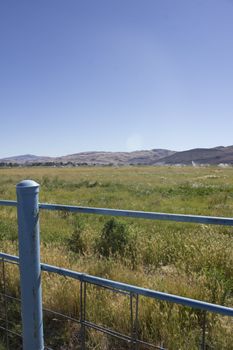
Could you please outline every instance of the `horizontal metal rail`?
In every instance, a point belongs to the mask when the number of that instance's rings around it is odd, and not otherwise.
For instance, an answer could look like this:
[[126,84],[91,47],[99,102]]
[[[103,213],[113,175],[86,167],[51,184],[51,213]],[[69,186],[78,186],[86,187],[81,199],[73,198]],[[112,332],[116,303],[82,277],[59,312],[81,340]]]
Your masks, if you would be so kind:
[[9,200],[0,200],[0,206],[10,206],[17,207],[17,201]]
[[[137,218],[155,220],[171,221],[180,222],[195,223],[216,225],[233,226],[233,218],[221,217],[205,216],[197,215],[175,214],[152,212],[139,211],[125,210],[116,209],[98,208],[92,207],[74,206],[55,204],[40,203],[38,208],[45,210],[54,210],[70,212],[74,212],[84,214],[89,214],[102,215],[124,217]],[[0,200],[0,206],[11,206],[16,207],[18,202],[14,201],[10,201]]]
[[137,218],[155,220],[161,220],[181,222],[185,222],[207,224],[218,225],[233,226],[233,218],[220,217],[204,216],[195,215],[175,214],[160,213],[154,212],[136,211],[128,210],[110,209],[89,207],[75,206],[62,205],[56,204],[48,204],[43,203],[39,204],[39,209],[53,210],[57,210],[70,212],[74,212],[86,214],[92,214],[114,216]]
[[[64,276],[73,278],[82,282],[85,282],[100,286],[109,287],[120,290],[164,301],[174,303],[193,308],[207,311],[215,313],[233,317],[233,308],[223,306],[192,299],[175,295],[144,288],[110,280],[85,274],[85,273],[76,272],[68,269],[61,268],[54,266],[46,264],[41,263],[41,268],[43,271],[55,273]],[[0,259],[2,259],[15,262],[19,262],[19,257],[3,253],[0,253]]]

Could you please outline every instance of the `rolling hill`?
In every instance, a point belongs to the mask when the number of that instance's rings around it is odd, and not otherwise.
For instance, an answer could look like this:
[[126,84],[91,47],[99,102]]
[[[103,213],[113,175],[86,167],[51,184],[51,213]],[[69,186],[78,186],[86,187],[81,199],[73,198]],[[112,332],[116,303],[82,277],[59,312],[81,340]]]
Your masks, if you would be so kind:
[[90,165],[155,165],[203,165],[216,165],[221,163],[226,164],[233,164],[233,146],[224,147],[224,145],[212,148],[199,148],[178,152],[165,149],[161,149],[143,150],[131,152],[84,152],[72,154],[64,156],[55,157],[39,156],[29,154],[16,156],[0,159],[1,164],[7,164],[12,163],[21,165],[40,164],[42,165],[47,163],[47,165],[55,164],[70,164],[79,165],[83,164]]
[[192,165],[194,161],[194,163],[198,165],[199,164],[208,165],[206,164],[215,165],[222,163],[225,164],[233,164],[233,146],[224,147],[222,146],[212,148],[198,148],[180,152],[176,152],[176,153],[166,157],[159,161],[163,164],[168,165],[182,164],[185,165]]
[[171,155],[175,153],[174,151],[159,149],[155,149],[153,150],[145,150],[130,152],[83,152],[64,156],[56,157],[43,157],[29,154],[23,155],[4,158],[0,160],[0,162],[5,164],[14,163],[22,165],[25,164],[29,165],[33,163],[45,163],[49,162],[58,163],[66,163],[71,162],[76,164],[101,165],[113,164],[116,165],[143,164],[143,165],[152,164],[163,158]]

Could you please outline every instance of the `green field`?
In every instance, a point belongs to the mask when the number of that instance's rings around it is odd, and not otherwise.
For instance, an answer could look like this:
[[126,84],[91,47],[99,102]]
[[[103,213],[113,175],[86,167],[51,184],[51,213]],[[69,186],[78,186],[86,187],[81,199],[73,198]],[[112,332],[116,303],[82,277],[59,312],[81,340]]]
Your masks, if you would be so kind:
[[[116,219],[112,222],[110,217],[41,211],[40,216],[42,261],[48,263],[132,284],[228,306],[233,306],[233,229],[229,227],[212,226],[133,219]],[[16,199],[15,186],[20,180],[30,178],[40,183],[40,202],[99,207],[190,214],[233,217],[233,168],[201,167],[82,167],[77,168],[26,168],[0,169],[0,199]],[[141,338],[173,350],[184,349],[199,349],[202,315],[200,311],[142,298],[139,309],[139,329]],[[87,314],[92,320],[122,332],[129,332],[129,315],[127,311],[128,300],[111,296],[108,291],[99,293],[94,288],[90,288],[87,293],[92,302],[88,305]],[[76,283],[64,278],[43,274],[43,297],[45,306],[75,317],[79,312],[79,290]],[[207,337],[208,349],[233,349],[233,324],[230,318],[207,314]],[[54,349],[77,349],[74,335],[77,330],[74,325],[56,320],[47,315],[45,320],[47,340]],[[17,254],[17,233],[16,208],[0,207],[0,251]],[[128,349],[97,333],[91,331],[88,335],[88,349]],[[7,288],[12,294],[17,296],[19,292],[16,268],[9,266],[7,270]],[[16,308],[12,306],[12,319],[16,320],[18,316]],[[113,236],[108,241],[108,234]]]

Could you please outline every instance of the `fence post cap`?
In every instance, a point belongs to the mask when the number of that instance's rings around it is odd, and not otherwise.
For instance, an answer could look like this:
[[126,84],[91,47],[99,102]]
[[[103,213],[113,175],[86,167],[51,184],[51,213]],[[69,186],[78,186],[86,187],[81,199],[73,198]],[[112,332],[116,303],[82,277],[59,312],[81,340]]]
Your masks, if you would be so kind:
[[38,188],[40,185],[36,182],[32,180],[24,180],[20,182],[16,185],[16,188],[21,190],[22,189],[28,190]]

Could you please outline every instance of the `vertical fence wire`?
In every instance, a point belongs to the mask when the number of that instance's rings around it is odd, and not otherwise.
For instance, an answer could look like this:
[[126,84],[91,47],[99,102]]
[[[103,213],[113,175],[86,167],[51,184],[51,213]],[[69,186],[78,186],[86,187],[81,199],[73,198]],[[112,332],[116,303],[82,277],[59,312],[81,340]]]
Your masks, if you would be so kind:
[[134,331],[134,321],[133,304],[133,294],[134,293],[130,292],[130,315],[131,331],[131,350],[135,350],[135,346]]
[[3,259],[1,259],[2,267],[2,284],[1,282],[2,287],[2,291],[4,315],[4,326],[6,327],[2,327],[5,329],[5,334],[6,346],[7,350],[9,349],[9,335],[8,330],[9,332],[8,312],[8,301],[6,295],[6,275],[5,264],[5,260]]
[[86,319],[86,282],[81,281],[80,284],[80,321],[81,327],[80,331],[81,343],[81,350],[85,350],[86,346],[86,327],[85,323]]
[[138,294],[135,294],[131,292],[130,295],[130,311],[131,329],[131,349],[133,350],[137,350],[138,348],[138,310],[139,298]]
[[[139,336],[138,332],[139,328],[139,321],[138,317],[139,307],[139,296],[137,293],[135,296],[135,312],[134,329],[134,336],[136,340],[136,341],[138,340]],[[138,350],[139,347],[138,342],[137,342],[136,343],[135,350]]]
[[201,344],[201,350],[206,350],[206,311],[203,312],[202,321],[202,329]]
[[5,262],[3,258],[2,260],[2,284],[3,290],[4,308],[5,328],[5,332],[6,344],[7,350],[9,349],[9,330],[8,313],[8,301],[6,295],[6,279]]

